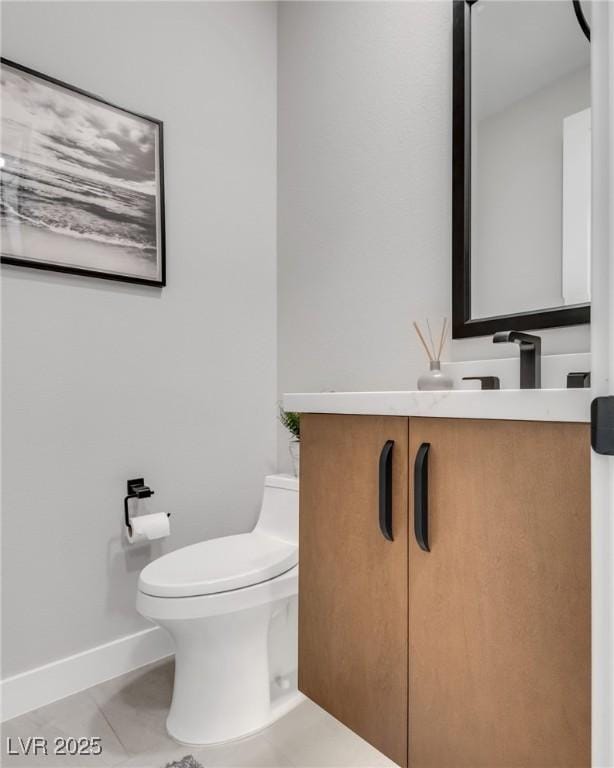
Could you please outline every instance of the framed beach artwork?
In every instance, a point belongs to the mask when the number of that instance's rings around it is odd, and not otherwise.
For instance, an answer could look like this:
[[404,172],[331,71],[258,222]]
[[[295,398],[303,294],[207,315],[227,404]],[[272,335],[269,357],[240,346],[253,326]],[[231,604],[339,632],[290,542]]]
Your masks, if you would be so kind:
[[125,110],[97,97],[2,58],[0,79],[1,115],[0,152],[0,250],[2,263],[157,286],[165,286],[165,252],[162,127],[161,121]]

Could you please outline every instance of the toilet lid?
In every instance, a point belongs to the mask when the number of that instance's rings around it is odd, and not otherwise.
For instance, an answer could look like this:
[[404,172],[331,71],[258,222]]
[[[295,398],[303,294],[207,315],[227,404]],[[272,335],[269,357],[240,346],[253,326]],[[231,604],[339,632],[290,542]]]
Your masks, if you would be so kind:
[[144,568],[139,577],[139,590],[147,595],[163,597],[178,597],[199,596],[239,589],[272,579],[293,567],[298,561],[297,545],[254,531],[250,533],[213,539],[178,549],[159,558]]

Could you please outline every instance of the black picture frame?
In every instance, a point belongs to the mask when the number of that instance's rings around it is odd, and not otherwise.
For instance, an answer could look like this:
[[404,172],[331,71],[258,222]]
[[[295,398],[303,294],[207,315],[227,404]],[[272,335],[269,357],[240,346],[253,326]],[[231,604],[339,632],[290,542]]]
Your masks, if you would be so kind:
[[163,122],[150,116],[129,110],[97,95],[15,62],[4,57],[0,57],[0,66],[8,67],[94,102],[142,121],[152,124],[157,132],[157,194],[156,237],[158,277],[154,279],[132,275],[40,260],[13,256],[0,253],[0,263],[8,265],[62,273],[162,288],[167,282],[164,171]]
[[503,330],[532,330],[577,325],[590,323],[590,304],[575,305],[496,316],[479,318],[472,318],[471,313],[471,80],[471,9],[480,0],[453,0],[453,74],[452,165],[452,337],[456,339],[490,335]]

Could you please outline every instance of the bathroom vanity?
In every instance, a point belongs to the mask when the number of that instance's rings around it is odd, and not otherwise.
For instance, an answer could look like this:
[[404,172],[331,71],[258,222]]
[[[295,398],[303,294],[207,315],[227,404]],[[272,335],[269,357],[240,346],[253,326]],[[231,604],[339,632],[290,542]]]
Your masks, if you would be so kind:
[[416,768],[589,767],[590,761],[590,394],[588,390],[498,391],[494,392],[396,393],[334,393],[285,395],[285,408],[302,412],[299,559],[299,686],[302,692],[401,766]]

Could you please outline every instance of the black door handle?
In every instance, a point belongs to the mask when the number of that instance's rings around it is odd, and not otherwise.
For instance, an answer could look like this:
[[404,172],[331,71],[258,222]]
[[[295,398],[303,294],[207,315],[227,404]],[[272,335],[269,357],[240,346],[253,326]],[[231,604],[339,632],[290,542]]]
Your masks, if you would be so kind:
[[422,550],[428,552],[430,551],[428,540],[428,455],[430,447],[430,443],[422,443],[416,455],[414,470],[414,529],[416,541]]
[[394,444],[394,440],[388,440],[384,445],[380,454],[379,463],[379,526],[382,534],[388,541],[393,541],[392,524],[392,455]]

